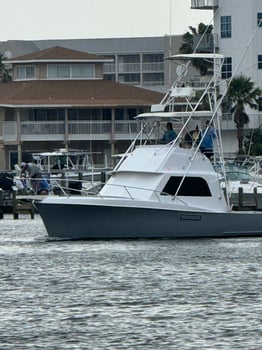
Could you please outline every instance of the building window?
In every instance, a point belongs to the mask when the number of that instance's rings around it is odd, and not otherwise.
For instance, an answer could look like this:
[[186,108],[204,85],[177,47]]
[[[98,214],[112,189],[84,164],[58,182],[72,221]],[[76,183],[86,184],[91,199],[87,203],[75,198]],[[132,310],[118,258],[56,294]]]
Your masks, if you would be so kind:
[[223,64],[221,72],[222,79],[226,79],[231,77],[232,75],[232,58],[230,57],[226,57]]
[[90,65],[73,65],[72,68],[72,78],[77,78],[81,79],[86,78],[93,78],[94,76],[94,65],[88,64]]
[[21,80],[28,79],[35,79],[35,67],[33,66],[19,66],[16,68],[17,74],[17,79]]
[[143,84],[141,85],[148,86],[155,86],[164,85],[164,74],[162,73],[144,73],[143,76]]
[[95,68],[93,64],[77,65],[63,65],[59,64],[59,65],[52,64],[47,66],[47,75],[48,79],[87,79],[94,78],[95,74]]
[[258,69],[262,69],[262,55],[258,55]]
[[257,13],[257,25],[260,27],[262,27],[262,13]]
[[122,83],[133,84],[139,85],[140,83],[140,74],[119,74],[118,79],[118,81]]
[[143,63],[142,70],[145,72],[163,72],[164,70],[164,56],[161,54],[144,54],[143,57]]
[[232,33],[232,25],[231,16],[221,16],[221,38],[230,38]]
[[133,73],[140,72],[141,67],[140,66],[140,56],[138,55],[124,55],[118,57],[118,64],[117,68],[119,73]]
[[105,80],[114,81],[116,80],[116,76],[113,74],[104,74],[104,78]]
[[56,79],[69,78],[70,76],[70,70],[68,65],[49,65],[48,68],[48,73],[47,77],[50,78]]

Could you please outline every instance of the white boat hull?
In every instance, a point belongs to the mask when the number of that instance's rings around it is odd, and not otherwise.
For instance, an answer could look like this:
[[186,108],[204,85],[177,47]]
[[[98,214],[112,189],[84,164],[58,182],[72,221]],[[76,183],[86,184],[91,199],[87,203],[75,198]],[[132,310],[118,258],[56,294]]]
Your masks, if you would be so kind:
[[67,239],[125,239],[148,238],[205,238],[247,236],[262,236],[262,212],[229,212],[225,213],[177,210],[168,209],[148,208],[133,206],[103,205],[91,205],[71,204],[55,203],[49,204],[44,202],[37,203],[37,206],[47,230],[49,237]]

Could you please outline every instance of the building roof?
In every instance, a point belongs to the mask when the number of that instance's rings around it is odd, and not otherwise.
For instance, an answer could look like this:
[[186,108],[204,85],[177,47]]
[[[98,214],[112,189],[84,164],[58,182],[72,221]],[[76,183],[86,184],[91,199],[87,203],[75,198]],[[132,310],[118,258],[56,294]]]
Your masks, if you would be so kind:
[[63,61],[70,62],[74,61],[81,62],[109,62],[114,61],[103,57],[103,56],[92,54],[62,47],[58,46],[57,46],[39,51],[36,51],[31,53],[16,57],[13,59],[7,59],[6,62],[9,63],[34,62],[38,62]]
[[0,106],[15,108],[16,107],[22,108],[53,107],[86,107],[90,108],[131,107],[143,107],[160,102],[163,97],[163,94],[153,91],[136,87],[105,80],[35,80],[33,81],[17,81],[2,83],[0,85]]
[[[106,55],[111,54],[123,54],[146,53],[162,53],[165,49],[165,41],[167,36],[160,37],[116,38],[107,38],[85,39],[59,39],[31,41],[25,40],[10,40],[0,43],[0,52],[9,57],[7,58],[12,58],[37,51],[46,49],[57,46],[60,46],[84,52]],[[182,37],[181,35],[176,37]]]

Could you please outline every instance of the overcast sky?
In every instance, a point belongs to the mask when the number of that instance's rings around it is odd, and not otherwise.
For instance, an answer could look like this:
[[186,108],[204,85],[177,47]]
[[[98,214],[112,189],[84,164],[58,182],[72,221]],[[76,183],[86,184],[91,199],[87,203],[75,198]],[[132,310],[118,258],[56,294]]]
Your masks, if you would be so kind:
[[201,22],[206,24],[210,24],[212,19],[212,11],[204,10],[190,10],[191,0],[73,0],[10,0],[8,1],[1,1],[1,18],[0,41],[11,40],[65,39],[86,38],[134,37],[149,36],[162,36],[166,34],[182,34],[188,31],[188,25],[196,26]]

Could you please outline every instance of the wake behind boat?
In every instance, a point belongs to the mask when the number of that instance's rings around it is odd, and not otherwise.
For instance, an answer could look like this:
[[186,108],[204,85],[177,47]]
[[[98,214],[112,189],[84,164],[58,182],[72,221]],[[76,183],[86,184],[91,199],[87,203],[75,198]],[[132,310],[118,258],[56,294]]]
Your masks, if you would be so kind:
[[[157,238],[184,238],[249,236],[262,235],[262,211],[236,211],[231,207],[227,189],[227,182],[221,142],[219,106],[216,95],[220,80],[220,71],[224,56],[216,54],[207,54],[205,58],[214,60],[214,75],[204,91],[187,85],[184,80],[187,69],[180,69],[178,78],[160,104],[152,107],[151,112],[138,115],[137,120],[141,122],[141,130],[113,171],[111,177],[96,196],[76,197],[47,197],[37,204],[38,209],[45,225],[49,236],[66,239]],[[215,126],[217,134],[214,157],[200,149],[208,129],[204,130],[195,139],[190,131],[198,125],[203,125],[208,118],[208,127]],[[160,127],[167,122],[173,123],[177,136],[167,144],[160,144]],[[172,56],[174,60],[190,60],[197,57],[197,54]],[[188,143],[188,135],[192,136]]]

